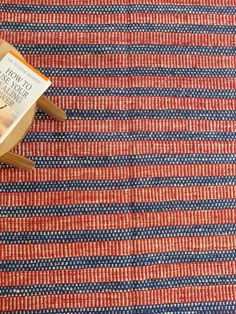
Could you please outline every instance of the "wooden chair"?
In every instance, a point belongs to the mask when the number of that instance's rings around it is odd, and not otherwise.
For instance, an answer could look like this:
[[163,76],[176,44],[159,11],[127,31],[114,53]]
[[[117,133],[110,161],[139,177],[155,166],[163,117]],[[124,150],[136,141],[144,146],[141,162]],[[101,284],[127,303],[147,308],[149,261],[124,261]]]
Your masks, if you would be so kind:
[[[56,120],[60,121],[64,121],[66,118],[66,113],[49,100],[46,96],[42,95],[32,107],[28,111],[20,121],[14,128],[11,132],[0,145],[0,162],[17,167],[23,169],[27,170],[31,170],[35,168],[35,163],[29,159],[20,155],[16,154],[11,151],[24,137],[29,129],[34,119],[37,107],[38,107],[44,112]],[[22,58],[23,58],[21,54],[10,44],[0,39],[0,61],[9,51],[13,52]]]

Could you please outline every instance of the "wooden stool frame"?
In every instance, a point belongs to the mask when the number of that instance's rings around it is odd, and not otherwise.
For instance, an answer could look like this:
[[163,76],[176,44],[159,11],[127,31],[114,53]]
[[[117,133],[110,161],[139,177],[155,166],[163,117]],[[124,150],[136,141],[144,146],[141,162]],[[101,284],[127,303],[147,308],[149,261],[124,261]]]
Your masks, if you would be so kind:
[[[0,145],[0,162],[22,169],[27,170],[31,170],[35,168],[35,163],[29,159],[20,155],[16,154],[11,151],[24,137],[28,131],[35,117],[37,106],[44,112],[56,120],[60,121],[64,121],[66,118],[66,113],[52,102],[43,94],[32,107],[28,111],[26,114],[20,121],[6,138]],[[0,61],[10,50],[16,54],[22,58],[23,57],[13,46],[6,42],[0,39]]]

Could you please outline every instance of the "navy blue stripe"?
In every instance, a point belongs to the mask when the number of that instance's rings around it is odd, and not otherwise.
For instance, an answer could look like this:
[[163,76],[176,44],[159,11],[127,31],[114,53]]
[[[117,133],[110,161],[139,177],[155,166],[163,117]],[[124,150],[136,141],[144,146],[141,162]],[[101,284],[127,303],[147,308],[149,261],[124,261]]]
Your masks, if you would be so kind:
[[[236,163],[236,154],[192,154],[174,155],[158,154],[159,155],[152,154],[149,155],[141,155],[107,156],[50,156],[46,157],[38,156],[32,156],[31,158],[36,162],[37,168],[65,168],[88,167],[104,167],[121,166],[140,165],[171,164],[221,164],[223,163],[232,164]],[[0,163],[0,169],[9,167]]]
[[138,88],[140,87],[132,88],[82,88],[60,87],[50,87],[48,91],[47,90],[47,95],[56,96],[54,95],[86,96],[132,96],[153,96],[176,97],[183,97],[202,98],[225,99],[234,99],[236,96],[236,90],[219,90],[215,89],[211,90],[205,89],[188,89],[166,88]]
[[[180,119],[215,120],[236,120],[236,111],[232,110],[167,110],[169,109],[163,110],[85,110],[73,109],[69,109],[65,111],[67,112],[68,119],[73,119],[78,118],[84,120],[88,119],[99,120],[116,120],[151,119]],[[45,118],[49,119],[50,118],[40,111],[37,114],[37,118]],[[132,127],[132,123],[130,122],[130,123]],[[49,135],[52,136],[53,134]],[[227,90],[226,93],[227,96]],[[134,136],[134,134],[131,135]]]
[[24,140],[27,142],[54,142],[58,141],[63,142],[89,141],[113,141],[144,140],[148,141],[149,140],[216,140],[220,141],[224,140],[227,141],[231,141],[236,139],[236,133],[234,132],[229,133],[221,132],[157,132],[143,132],[121,133],[74,133],[57,132],[53,133],[28,133]]
[[43,24],[26,23],[6,22],[2,22],[2,28],[6,31],[22,31],[45,32],[126,32],[128,28],[128,30],[132,32],[140,31],[143,32],[162,32],[197,33],[211,33],[218,34],[216,33],[227,34],[235,34],[235,26],[231,25],[208,25],[174,24],[134,24],[136,23],[130,24],[49,24],[51,23]]
[[236,256],[236,251],[230,251],[225,251],[194,252],[177,252],[154,254],[131,255],[127,256],[123,256],[79,257],[55,259],[44,259],[15,261],[8,261],[0,262],[1,271],[36,270],[65,269],[97,268],[100,267],[123,267],[136,266],[153,265],[161,263],[163,264],[191,262],[206,262],[229,261],[234,261]]
[[88,76],[95,77],[106,76],[104,77],[113,76],[149,76],[168,76],[205,77],[236,77],[236,69],[230,68],[217,69],[211,68],[72,68],[39,68],[40,72],[41,72],[47,76]]
[[13,190],[19,192],[34,192],[61,191],[94,190],[129,189],[133,188],[162,187],[194,186],[232,185],[236,184],[236,176],[223,176],[219,177],[215,176],[203,177],[191,176],[193,177],[164,177],[146,178],[144,177],[135,179],[131,178],[123,180],[100,180],[102,181],[94,180],[90,181],[84,180],[63,181],[29,182],[23,182],[7,183],[1,184],[0,188],[0,192],[12,192]]
[[78,5],[74,6],[40,5],[22,5],[6,4],[2,4],[2,10],[7,11],[27,13],[33,12],[38,13],[53,13],[74,14],[78,13],[97,14],[127,13],[128,14],[137,12],[156,13],[193,13],[205,13],[228,14],[236,14],[236,7],[232,6],[213,6],[173,5],[144,4],[114,5]]
[[78,242],[103,241],[130,240],[150,238],[158,238],[187,236],[203,236],[236,234],[236,225],[232,224],[226,224],[224,225],[203,225],[181,226],[175,226],[148,228],[106,230],[64,231],[61,232],[57,231],[49,232],[45,231],[41,232],[4,232],[4,234],[0,234],[0,242],[4,244],[19,244],[42,243],[67,243]]
[[33,45],[19,45],[19,44],[15,47],[24,54],[51,54],[53,50],[54,54],[67,54],[68,56],[71,54],[86,54],[90,53],[95,54],[155,54],[184,54],[217,55],[228,55],[235,56],[235,47],[207,46],[185,46],[163,45],[122,45],[91,45],[75,45],[77,44],[63,45],[64,44],[59,45],[55,44],[56,45],[39,45],[41,44]]
[[230,199],[216,200],[212,199],[212,200],[184,201],[170,201],[155,203],[148,203],[126,204],[93,204],[62,205],[54,204],[50,206],[19,206],[15,207],[9,206],[8,207],[2,206],[0,213],[1,217],[14,217],[37,216],[37,215],[42,216],[58,215],[61,216],[83,214],[95,214],[118,213],[141,212],[159,212],[175,210],[198,210],[230,208],[236,207],[236,199]]
[[86,284],[78,283],[80,284],[64,284],[42,285],[25,286],[9,287],[2,287],[1,290],[2,295],[13,296],[21,296],[25,295],[30,296],[37,295],[60,294],[88,292],[122,291],[135,291],[145,289],[178,288],[176,287],[190,286],[188,287],[202,285],[206,286],[213,285],[219,285],[234,284],[236,279],[232,276],[228,276],[222,275],[220,276],[207,276],[197,277],[195,276],[191,277],[159,279],[155,280],[156,279],[140,281],[112,282],[84,283]]
[[208,303],[210,302],[198,303],[199,302],[184,304],[185,303],[173,304],[154,305],[150,306],[146,305],[145,306],[123,307],[116,307],[103,309],[93,308],[81,308],[71,309],[34,311],[21,311],[21,314],[56,314],[54,313],[62,314],[73,314],[82,313],[89,314],[93,313],[100,314],[149,314],[165,313],[163,314],[172,313],[170,314],[177,313],[185,314],[194,313],[198,313],[231,314],[236,311],[235,303],[231,301],[227,301],[225,302],[216,302]]
[[35,156],[31,158],[37,163],[37,167],[44,168],[56,168],[61,167],[65,168],[80,167],[103,167],[120,166],[139,165],[170,164],[203,164],[226,163],[231,164],[236,163],[236,155],[234,154],[191,154],[176,155],[161,154],[155,155],[152,154],[148,155],[141,155],[107,156],[65,156],[67,157],[59,156],[61,157],[53,156],[45,157]]

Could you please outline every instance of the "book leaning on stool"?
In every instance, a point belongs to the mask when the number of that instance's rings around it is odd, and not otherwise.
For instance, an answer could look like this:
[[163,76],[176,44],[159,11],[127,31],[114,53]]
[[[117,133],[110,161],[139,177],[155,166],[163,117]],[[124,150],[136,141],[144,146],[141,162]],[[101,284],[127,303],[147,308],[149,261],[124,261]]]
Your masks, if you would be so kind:
[[24,169],[34,169],[34,162],[22,156],[12,153],[11,150],[26,134],[34,118],[37,106],[52,117],[59,121],[65,120],[66,116],[65,112],[59,108],[43,95],[43,94],[51,84],[50,80],[45,76],[29,64],[25,60],[16,49],[4,41],[0,39],[0,161]]

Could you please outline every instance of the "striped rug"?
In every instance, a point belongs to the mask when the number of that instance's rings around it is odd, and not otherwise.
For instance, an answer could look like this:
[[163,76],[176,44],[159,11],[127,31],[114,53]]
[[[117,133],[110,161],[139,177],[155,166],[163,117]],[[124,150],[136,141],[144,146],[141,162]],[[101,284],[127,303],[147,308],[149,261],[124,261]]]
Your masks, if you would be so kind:
[[236,112],[235,90],[236,84],[236,0],[5,0],[0,0],[0,37],[15,45],[28,61],[51,79],[53,83],[47,93],[48,97],[67,111],[68,119],[65,123],[55,122],[39,111],[27,138],[14,150],[36,160],[37,168],[35,172],[25,172],[0,165],[1,286],[0,313],[212,313],[236,313],[235,303],[236,236],[235,220],[236,194]]

